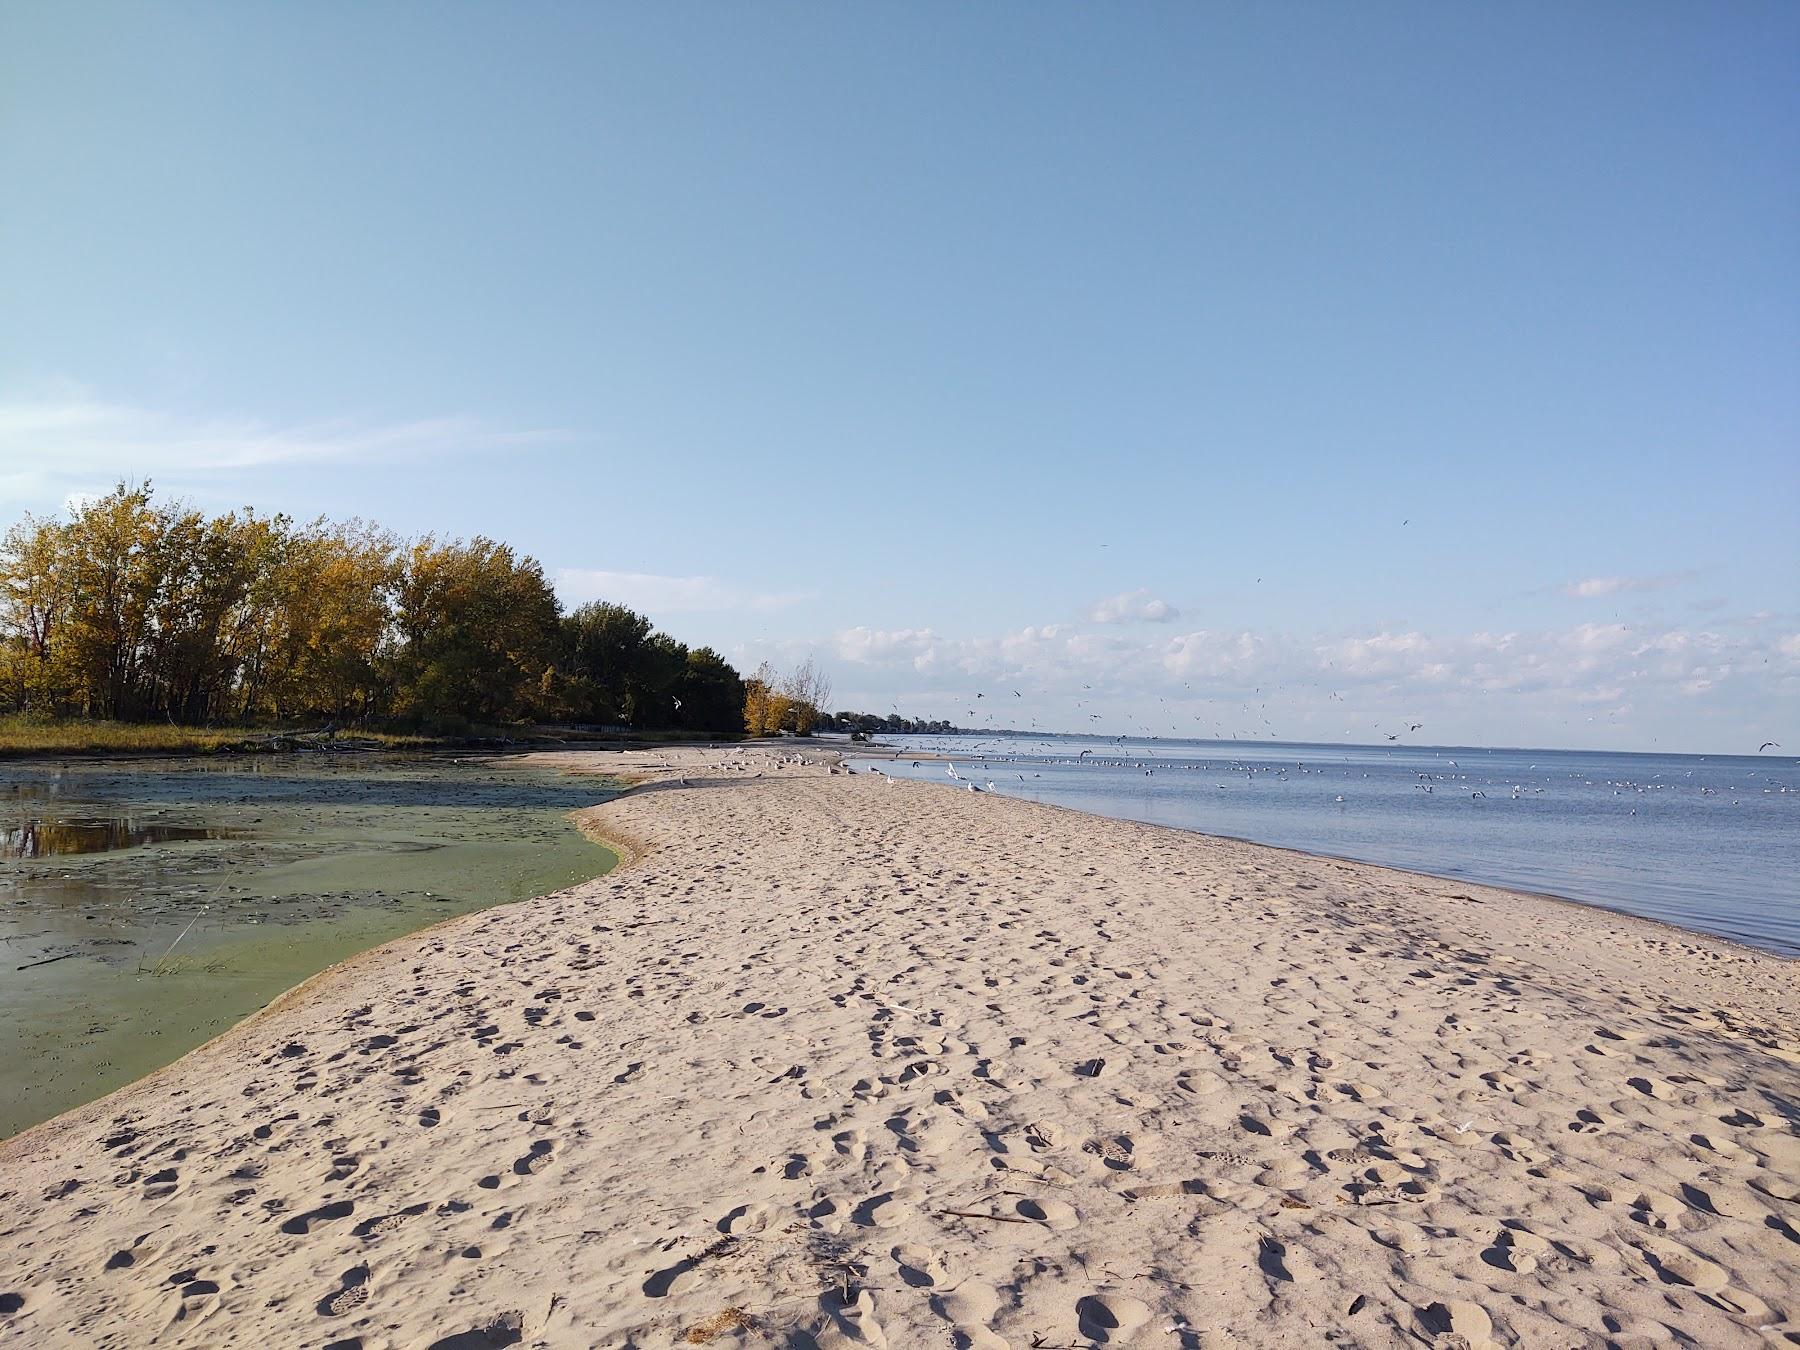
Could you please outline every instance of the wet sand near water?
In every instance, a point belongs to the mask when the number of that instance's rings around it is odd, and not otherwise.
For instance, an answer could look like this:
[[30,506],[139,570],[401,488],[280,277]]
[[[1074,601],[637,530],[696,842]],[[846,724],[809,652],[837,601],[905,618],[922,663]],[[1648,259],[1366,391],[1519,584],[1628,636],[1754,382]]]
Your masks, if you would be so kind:
[[[632,855],[615,873],[553,896],[468,916],[361,957],[147,1081],[0,1145],[0,1330],[26,1343],[157,1344],[926,1346],[943,1345],[1765,1346],[1800,1334],[1800,994],[1795,962],[1580,906],[867,774],[846,776],[755,749],[638,756],[645,785],[586,814]],[[602,767],[598,756],[541,756],[546,768]]]

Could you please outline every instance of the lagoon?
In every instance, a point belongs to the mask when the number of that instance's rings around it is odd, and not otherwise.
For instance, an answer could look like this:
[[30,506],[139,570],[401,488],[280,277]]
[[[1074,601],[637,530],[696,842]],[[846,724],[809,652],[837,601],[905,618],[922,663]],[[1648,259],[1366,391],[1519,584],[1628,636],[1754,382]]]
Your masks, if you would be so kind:
[[0,764],[0,1138],[124,1085],[177,1058],[333,962],[443,919],[553,891],[606,872],[618,859],[579,832],[568,815],[613,794],[605,780],[572,778],[498,758],[434,755],[299,755],[220,759],[30,761]]

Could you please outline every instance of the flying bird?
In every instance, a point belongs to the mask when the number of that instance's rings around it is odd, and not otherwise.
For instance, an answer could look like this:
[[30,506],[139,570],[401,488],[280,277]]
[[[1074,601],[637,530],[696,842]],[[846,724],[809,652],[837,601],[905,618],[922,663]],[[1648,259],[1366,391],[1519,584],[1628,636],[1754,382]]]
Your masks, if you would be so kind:
[[1759,747],[1758,754],[1770,748],[1780,748],[1779,743],[1771,742],[1765,742]]

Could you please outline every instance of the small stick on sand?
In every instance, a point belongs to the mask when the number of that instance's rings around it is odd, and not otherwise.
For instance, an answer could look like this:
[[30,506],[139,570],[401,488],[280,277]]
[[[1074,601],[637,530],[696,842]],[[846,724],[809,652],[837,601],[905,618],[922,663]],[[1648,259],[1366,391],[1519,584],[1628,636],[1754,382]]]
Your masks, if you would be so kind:
[[60,955],[18,966],[16,970],[22,971],[50,964],[82,954],[77,952],[69,952]]

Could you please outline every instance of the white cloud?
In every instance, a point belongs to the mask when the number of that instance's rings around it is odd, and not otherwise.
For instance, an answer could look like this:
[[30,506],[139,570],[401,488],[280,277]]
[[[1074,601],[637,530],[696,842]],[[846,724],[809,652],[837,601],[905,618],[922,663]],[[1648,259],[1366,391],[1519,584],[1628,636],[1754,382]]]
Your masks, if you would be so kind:
[[1136,627],[1100,624],[1044,625],[979,636],[955,636],[929,628],[851,627],[816,645],[842,663],[839,684],[844,706],[904,706],[910,715],[948,718],[965,724],[1121,732],[1374,741],[1423,721],[1428,728],[1408,739],[1463,737],[1468,743],[1571,744],[1596,736],[1646,748],[1660,733],[1665,749],[1682,739],[1699,750],[1731,745],[1752,729],[1776,728],[1794,715],[1800,695],[1800,635],[1739,618],[1706,629],[1590,622],[1535,630],[1452,632],[1381,628],[1310,636],[1243,630],[1197,630],[1170,635]]
[[428,454],[486,452],[546,443],[561,438],[561,432],[505,432],[468,417],[439,417],[402,421],[324,420],[284,425],[252,417],[186,416],[103,400],[80,386],[61,383],[37,393],[0,398],[0,480],[22,495],[61,497],[72,484],[85,493],[96,481],[229,472],[292,463],[355,459],[388,459]]
[[1586,578],[1566,583],[1562,588],[1565,594],[1577,598],[1603,598],[1625,593],[1648,592],[1668,589],[1689,578],[1693,573],[1672,573],[1651,576],[1637,577],[1619,576]]
[[1146,587],[1105,598],[1091,606],[1087,612],[1087,618],[1094,623],[1115,624],[1138,622],[1170,622],[1179,617],[1179,611],[1160,598],[1152,597]]
[[555,588],[565,603],[571,606],[597,600],[610,601],[646,612],[653,617],[676,612],[712,612],[744,609],[769,610],[793,604],[808,598],[808,593],[755,593],[708,576],[674,576],[591,569],[563,568],[556,573]]
[[1248,631],[1225,633],[1200,630],[1170,639],[1162,655],[1161,664],[1170,676],[1189,682],[1195,678],[1252,682],[1266,669],[1272,669],[1275,658],[1274,643]]

